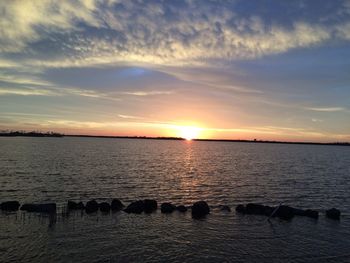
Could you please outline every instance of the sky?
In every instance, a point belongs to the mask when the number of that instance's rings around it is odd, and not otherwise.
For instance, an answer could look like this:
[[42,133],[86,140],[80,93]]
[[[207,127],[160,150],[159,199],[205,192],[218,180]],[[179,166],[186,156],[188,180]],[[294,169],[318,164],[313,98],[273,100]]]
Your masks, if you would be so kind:
[[88,0],[56,1],[42,0],[32,1],[2,0],[0,7],[0,130],[54,131],[69,134],[194,137],[205,138],[337,142],[350,141],[350,0],[295,0],[291,1],[269,0],[205,0],[156,0]]

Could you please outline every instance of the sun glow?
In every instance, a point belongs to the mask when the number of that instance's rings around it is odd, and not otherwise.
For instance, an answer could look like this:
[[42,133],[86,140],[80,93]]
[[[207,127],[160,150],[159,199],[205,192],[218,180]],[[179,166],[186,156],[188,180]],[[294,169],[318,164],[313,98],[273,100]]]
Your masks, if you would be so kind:
[[179,130],[179,135],[182,139],[183,138],[187,140],[190,140],[198,138],[202,129],[197,127],[189,126],[182,126],[178,128]]

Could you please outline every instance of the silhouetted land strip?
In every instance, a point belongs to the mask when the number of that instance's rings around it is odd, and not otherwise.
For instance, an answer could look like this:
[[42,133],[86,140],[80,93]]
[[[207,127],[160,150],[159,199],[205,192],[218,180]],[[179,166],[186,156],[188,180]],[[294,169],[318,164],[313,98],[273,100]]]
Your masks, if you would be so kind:
[[19,136],[28,137],[63,137],[64,135],[59,133],[53,132],[47,132],[43,133],[43,132],[32,131],[28,132],[24,131],[1,131],[0,134],[0,136],[15,137]]
[[[13,137],[17,136],[34,137],[77,137],[96,138],[100,138],[123,139],[135,139],[158,140],[176,140],[183,141],[187,139],[179,137],[158,137],[136,136],[114,136],[92,135],[66,135],[54,132],[50,132],[44,133],[40,132],[10,131],[6,131],[4,132],[0,132],[0,136],[4,136]],[[327,143],[317,142],[295,142],[281,141],[259,140],[256,139],[252,140],[230,139],[193,139],[193,141],[221,142],[231,142],[254,143],[258,143],[281,144],[290,144],[313,145],[323,145],[346,146],[350,146],[350,142],[331,142]]]
[[[229,139],[194,139],[191,141],[198,141],[219,142],[233,142],[254,143],[261,143],[282,144],[295,144],[316,145],[331,145],[346,146],[350,146],[350,143],[346,142],[333,142],[329,143],[315,142],[297,142],[279,141],[257,140],[249,140]],[[160,140],[178,140],[185,141],[186,139],[179,137],[158,137],[136,136],[110,136],[88,135],[66,135],[64,136],[71,137],[76,137],[107,138],[128,139],[139,139]]]

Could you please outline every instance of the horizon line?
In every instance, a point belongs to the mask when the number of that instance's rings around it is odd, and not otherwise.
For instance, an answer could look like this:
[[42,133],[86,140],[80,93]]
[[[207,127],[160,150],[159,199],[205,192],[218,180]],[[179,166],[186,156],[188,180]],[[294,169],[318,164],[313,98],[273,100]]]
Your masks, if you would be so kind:
[[29,131],[31,132],[23,131],[6,131],[2,130],[4,131],[0,131],[0,137],[54,137],[83,137],[98,138],[133,139],[166,140],[198,141],[219,142],[233,142],[256,143],[260,143],[283,144],[292,144],[315,145],[323,145],[346,146],[350,146],[350,142],[322,142],[300,141],[287,141],[271,140],[249,139],[230,139],[198,138],[194,138],[190,140],[182,137],[156,136],[140,136],[132,135],[134,136],[120,135],[99,135],[77,134],[65,134],[49,131],[50,132]]

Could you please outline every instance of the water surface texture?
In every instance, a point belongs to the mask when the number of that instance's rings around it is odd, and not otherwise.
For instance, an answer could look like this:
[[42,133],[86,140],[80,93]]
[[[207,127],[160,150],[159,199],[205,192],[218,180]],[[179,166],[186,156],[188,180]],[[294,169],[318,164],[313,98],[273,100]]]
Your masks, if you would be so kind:
[[[0,201],[17,200],[21,202],[44,202],[55,201],[61,208],[68,199],[86,201],[94,198],[101,201],[119,197],[125,204],[137,199],[154,198],[159,202],[189,205],[198,200],[206,200],[212,208],[211,214],[203,220],[192,220],[190,213],[165,215],[159,211],[150,215],[134,215],[121,212],[105,215],[99,213],[90,215],[78,212],[63,217],[58,214],[56,224],[50,224],[48,217],[21,212],[0,214],[0,261],[55,262],[241,262],[350,262],[350,181],[350,147],[333,146],[212,142],[87,138],[18,138],[0,138]],[[316,209],[320,211],[319,220],[297,217],[290,222],[274,219],[269,224],[263,216],[235,214],[234,207],[239,203],[257,202],[272,205],[282,202],[295,207]],[[343,212],[340,222],[324,218],[324,210],[337,206]],[[219,212],[218,205],[229,205],[233,211],[229,213]]]

